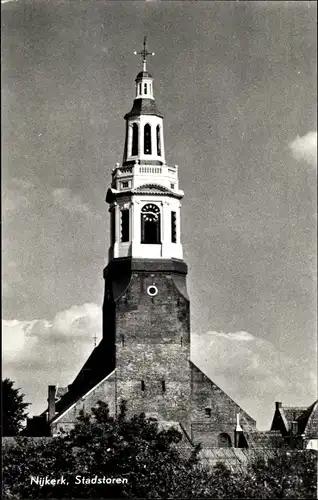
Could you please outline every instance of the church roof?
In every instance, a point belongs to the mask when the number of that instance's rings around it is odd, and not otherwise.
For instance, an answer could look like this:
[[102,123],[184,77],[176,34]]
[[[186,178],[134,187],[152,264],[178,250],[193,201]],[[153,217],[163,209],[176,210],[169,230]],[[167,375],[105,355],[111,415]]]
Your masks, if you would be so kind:
[[174,191],[164,186],[157,184],[145,184],[131,190],[120,191],[116,189],[112,188],[108,189],[106,197],[106,200],[109,204],[113,200],[120,197],[126,197],[127,195],[131,195],[135,193],[141,194],[158,195],[166,194],[168,196],[179,199],[183,197],[184,193],[182,190]]
[[[82,397],[93,387],[97,384],[110,373],[111,373],[113,369],[109,367],[105,361],[105,347],[103,339],[98,346],[93,351],[74,380],[73,383],[68,386],[67,390],[61,388],[62,390],[57,392],[57,398],[59,398],[56,402],[56,412],[57,414],[55,418],[57,418],[75,403],[78,399]],[[46,410],[42,414],[43,417],[47,410]]]
[[163,116],[158,110],[155,103],[154,99],[143,98],[139,98],[134,100],[133,106],[130,112],[126,114],[124,118],[127,119],[130,117],[134,116],[147,115],[154,115],[163,118]]
[[137,80],[144,78],[152,78],[152,75],[147,71],[143,71],[139,72],[136,78],[136,80],[139,79]]
[[154,194],[159,193],[157,194],[168,193],[174,193],[173,191],[166,187],[158,184],[144,184],[140,186],[139,186],[133,190],[133,192],[138,193]]

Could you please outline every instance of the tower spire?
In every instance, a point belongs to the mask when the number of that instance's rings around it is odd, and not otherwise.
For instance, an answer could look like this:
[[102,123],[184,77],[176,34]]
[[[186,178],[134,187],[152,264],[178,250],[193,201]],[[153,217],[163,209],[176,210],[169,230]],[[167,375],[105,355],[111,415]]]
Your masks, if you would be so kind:
[[153,52],[148,52],[146,47],[147,45],[147,38],[148,37],[144,36],[143,49],[141,52],[134,51],[134,55],[138,55],[137,54],[142,56],[143,67],[143,71],[146,71],[146,68],[147,56],[151,55],[153,56],[156,54]]

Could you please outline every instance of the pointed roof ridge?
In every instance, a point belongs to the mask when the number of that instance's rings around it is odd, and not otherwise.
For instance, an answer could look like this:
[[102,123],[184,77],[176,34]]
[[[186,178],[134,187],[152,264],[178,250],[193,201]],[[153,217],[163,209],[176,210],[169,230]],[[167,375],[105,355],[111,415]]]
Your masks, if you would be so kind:
[[299,426],[299,433],[304,434],[311,434],[317,438],[318,436],[318,399],[308,407],[305,410],[297,419]]

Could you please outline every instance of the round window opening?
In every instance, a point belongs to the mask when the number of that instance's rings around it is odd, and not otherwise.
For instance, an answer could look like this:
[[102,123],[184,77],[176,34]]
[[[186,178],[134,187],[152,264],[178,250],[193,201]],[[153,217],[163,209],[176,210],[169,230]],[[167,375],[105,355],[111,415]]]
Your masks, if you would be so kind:
[[157,287],[154,285],[152,285],[148,287],[147,290],[148,295],[152,296],[152,297],[156,295],[157,295],[158,291]]

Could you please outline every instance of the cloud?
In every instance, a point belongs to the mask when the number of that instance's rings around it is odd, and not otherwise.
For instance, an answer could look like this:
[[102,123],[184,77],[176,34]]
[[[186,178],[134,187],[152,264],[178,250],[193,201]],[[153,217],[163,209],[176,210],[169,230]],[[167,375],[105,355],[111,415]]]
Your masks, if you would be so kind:
[[56,315],[52,324],[52,330],[57,336],[61,336],[65,335],[75,337],[79,337],[86,336],[88,332],[94,333],[97,328],[101,329],[101,309],[95,304],[91,303],[87,303],[81,306],[72,306],[70,309],[60,312]]
[[308,405],[316,398],[316,373],[315,366],[310,367],[306,361],[300,358],[296,367],[294,361],[284,353],[277,350],[273,344],[248,332],[239,332],[229,333],[210,331],[203,334],[191,334],[191,359],[200,368],[221,388],[256,419],[260,428],[269,428],[273,414],[274,401],[281,401],[288,405]]
[[71,190],[67,188],[58,188],[53,191],[53,198],[55,203],[59,205],[66,210],[72,213],[76,213],[91,214],[91,211],[88,205],[84,203],[80,195],[76,195],[72,194]]
[[82,305],[76,305],[67,310],[62,311],[56,314],[52,321],[45,319],[36,319],[28,321],[2,320],[3,370],[3,375],[13,379],[26,395],[28,400],[33,403],[30,413],[36,413],[44,409],[46,398],[47,385],[57,383],[64,385],[70,384],[91,352],[94,346],[93,337],[101,338],[102,310],[95,303],[86,303]]
[[301,137],[298,135],[293,141],[289,143],[289,146],[295,159],[299,160],[299,161],[303,160],[309,164],[315,167],[317,166],[317,131],[311,131]]
[[[191,360],[200,368],[224,391],[256,420],[259,428],[265,429],[270,427],[275,401],[280,401],[288,405],[309,405],[316,398],[316,371],[314,366],[308,366],[308,362],[299,358],[297,365],[284,353],[277,350],[273,344],[246,331],[238,331],[232,333],[209,331],[203,334],[191,334]],[[47,396],[47,385],[54,384],[65,386],[71,383],[92,351],[94,345],[93,336],[101,338],[102,324],[102,311],[94,302],[81,305],[77,305],[56,314],[52,321],[45,319],[36,319],[29,321],[3,320],[3,376],[13,379],[26,395],[27,400],[33,403],[30,413],[36,414],[44,409]]]

